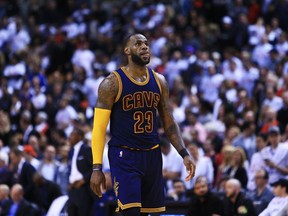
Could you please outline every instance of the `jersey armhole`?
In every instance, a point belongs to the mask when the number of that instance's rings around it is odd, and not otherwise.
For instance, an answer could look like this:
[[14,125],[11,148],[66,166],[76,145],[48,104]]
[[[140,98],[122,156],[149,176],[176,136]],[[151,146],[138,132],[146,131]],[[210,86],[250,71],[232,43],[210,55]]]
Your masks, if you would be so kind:
[[159,77],[158,77],[156,72],[153,70],[152,71],[153,74],[157,84],[160,91],[160,94],[162,94],[162,90],[161,85],[159,79]]
[[122,91],[122,81],[120,75],[119,76],[118,72],[114,71],[113,72],[116,77],[118,81],[119,86],[117,95],[114,102],[115,103],[118,101],[121,95]]

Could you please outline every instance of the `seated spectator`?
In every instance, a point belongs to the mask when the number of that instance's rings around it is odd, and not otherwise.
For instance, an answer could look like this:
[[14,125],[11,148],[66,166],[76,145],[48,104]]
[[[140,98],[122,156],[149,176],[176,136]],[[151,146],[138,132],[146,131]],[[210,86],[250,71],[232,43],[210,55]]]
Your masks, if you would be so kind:
[[258,169],[260,170],[257,170],[254,179],[255,177],[255,181],[256,189],[252,192],[251,192],[249,196],[253,201],[256,211],[257,215],[263,211],[267,206],[269,202],[273,199],[274,196],[272,192],[268,187],[267,185],[269,177],[269,173],[265,170],[263,169]]
[[261,212],[259,216],[272,216],[277,215],[277,213],[281,212],[281,211],[284,207],[288,205],[288,180],[282,178],[277,181],[271,184],[273,187],[273,192],[275,196],[269,203],[266,209],[265,209]]
[[27,200],[37,205],[43,214],[47,213],[48,210],[53,200],[60,196],[61,196],[61,191],[60,187],[57,183],[47,180],[40,174],[36,172],[33,176],[33,184],[28,190]]
[[231,179],[226,182],[225,187],[225,192],[226,196],[224,200],[224,215],[227,216],[238,216],[242,215],[251,216],[255,216],[257,215],[252,201],[250,199],[246,198],[243,192],[241,192],[241,184],[239,180],[235,179]]
[[195,184],[193,189],[194,195],[191,200],[190,207],[187,216],[194,215],[200,216],[217,215],[224,215],[223,201],[215,194],[209,190],[208,182],[206,177],[200,176],[196,179]]
[[12,172],[9,170],[8,163],[9,156],[4,152],[0,152],[0,184],[8,184],[6,185],[11,186],[12,184]]
[[11,190],[10,197],[11,195],[11,200],[7,201],[3,206],[2,210],[0,214],[2,216],[8,216],[6,215],[12,216],[16,216],[20,215],[25,216],[23,215],[35,216],[39,216],[39,212],[27,201],[23,198],[24,192],[23,187],[19,184],[14,184]]
[[4,206],[7,201],[9,201],[9,199],[10,189],[8,185],[2,184],[0,186],[0,213],[3,206]]
[[175,201],[187,201],[188,197],[187,199],[186,193],[186,189],[185,185],[183,181],[179,179],[175,179],[177,180],[173,180],[173,189],[168,193],[167,198],[168,200],[171,199]]
[[245,189],[247,185],[248,180],[247,173],[245,166],[245,164],[246,158],[244,150],[240,147],[236,147],[235,151],[233,153],[233,157],[231,165],[231,167],[227,170],[226,175],[228,175],[230,178],[234,178],[239,180],[243,189]]

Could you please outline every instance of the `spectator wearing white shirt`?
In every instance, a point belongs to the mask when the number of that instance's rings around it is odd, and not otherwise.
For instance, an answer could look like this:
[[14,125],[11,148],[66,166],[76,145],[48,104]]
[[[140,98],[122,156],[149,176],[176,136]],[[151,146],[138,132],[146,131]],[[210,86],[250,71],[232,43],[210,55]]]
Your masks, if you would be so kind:
[[262,159],[264,160],[265,164],[265,168],[269,173],[269,183],[272,183],[276,181],[281,178],[285,178],[288,174],[288,147],[284,144],[280,144],[280,131],[279,127],[275,126],[272,127],[268,129],[268,141],[270,142],[270,146],[265,147],[261,152]]
[[288,45],[287,36],[285,32],[282,32],[279,36],[276,44],[275,47],[278,52],[280,56],[280,57],[284,57],[288,51]]
[[266,106],[270,108],[271,108],[276,111],[280,110],[283,106],[283,99],[275,94],[276,92],[276,91],[273,87],[269,86],[268,86],[266,90],[266,96],[262,104],[263,107]]
[[22,86],[23,82],[23,78],[26,73],[25,63],[21,62],[20,56],[17,54],[12,54],[10,60],[10,64],[7,65],[4,69],[3,73],[4,77],[6,77],[8,81],[8,85],[14,89],[15,90],[20,90],[20,89]]
[[273,47],[269,42],[268,44],[268,39],[267,35],[264,35],[262,38],[261,43],[254,48],[252,54],[252,60],[257,63],[260,67],[266,67],[269,65],[267,65],[269,58],[269,53],[273,48]]
[[176,150],[169,142],[165,137],[164,137],[160,139],[160,144],[162,153],[163,165],[163,176],[164,180],[166,183],[166,189],[168,193],[173,189],[173,180],[178,179],[180,179],[179,178],[181,174],[183,160],[179,155]]
[[95,54],[89,49],[89,45],[85,38],[79,45],[79,47],[74,53],[71,60],[73,64],[84,68],[86,72],[86,76],[92,76],[93,72],[92,64],[95,60]]
[[199,150],[197,144],[190,142],[186,147],[192,156],[195,162],[197,169],[196,169],[194,178],[190,181],[189,182],[185,181],[185,178],[187,174],[185,166],[182,164],[181,178],[185,183],[185,185],[187,189],[191,189],[193,188],[195,183],[195,179],[200,176],[205,176],[206,179],[207,177],[208,184],[211,185],[213,181],[214,177],[214,170],[211,158],[208,157],[203,155],[199,155]]
[[59,163],[56,159],[56,151],[55,147],[51,145],[47,145],[44,152],[44,157],[40,162],[39,166],[38,167],[38,172],[46,179],[51,181],[55,181],[58,168],[59,168]]
[[66,32],[68,40],[69,39],[71,39],[77,37],[79,33],[79,27],[77,23],[73,21],[73,18],[69,16],[69,17],[66,18],[66,23],[61,27],[62,31]]
[[[276,181],[277,182],[272,183],[273,188],[273,192],[275,196],[270,202],[265,210],[264,210],[258,215],[261,216],[276,216],[280,215],[278,213],[288,205],[288,182],[286,179],[282,178]],[[285,214],[281,214],[281,216],[287,215]]]
[[202,94],[202,98],[205,100],[211,102],[209,103],[213,103],[218,99],[219,93],[219,89],[224,79],[224,78],[223,74],[217,73],[216,74],[216,70],[214,62],[209,63],[207,66],[208,75],[202,77],[200,85],[200,90]]
[[265,168],[265,164],[263,158],[262,160],[261,152],[267,145],[267,136],[263,134],[259,134],[261,135],[257,135],[256,140],[256,144],[257,152],[256,152],[252,155],[251,160],[248,171],[248,180],[247,189],[250,190],[254,190],[256,186],[255,185],[255,180],[254,178],[257,171]]
[[229,61],[229,65],[228,69],[223,70],[223,74],[225,79],[227,80],[231,80],[239,84],[239,82],[240,84],[243,78],[243,73],[244,73],[242,69],[236,66],[238,65],[232,60]]
[[45,107],[46,103],[46,96],[42,91],[41,93],[41,89],[40,85],[36,85],[38,86],[34,86],[34,92],[35,90],[34,94],[31,99],[32,101],[33,106],[38,110],[43,109]]
[[253,46],[258,45],[260,42],[263,35],[265,34],[264,21],[262,17],[259,17],[257,20],[257,22],[255,24],[251,25],[248,26],[249,40],[249,44]]
[[72,120],[76,119],[77,117],[77,113],[75,109],[70,105],[69,104],[68,97],[67,99],[65,95],[61,98],[59,105],[59,109],[57,113],[56,114],[55,120],[58,128],[64,130],[67,137],[69,136],[73,129],[72,125],[71,124]]
[[9,41],[10,47],[11,52],[14,53],[21,51],[22,51],[27,47],[30,42],[31,39],[29,33],[28,35],[28,31],[23,27],[22,20],[19,18],[17,18],[15,22],[16,26],[16,32],[12,35],[11,36]]
[[241,55],[242,56],[243,66],[243,75],[242,82],[238,84],[240,85],[238,86],[245,88],[250,98],[252,96],[255,84],[255,83],[259,78],[259,69],[253,65],[250,58],[251,58],[250,54],[246,51],[243,51]]
[[95,62],[93,65],[93,76],[89,77],[87,77],[84,83],[84,90],[88,100],[89,104],[90,107],[94,107],[96,103],[98,96],[98,89],[100,84],[103,80],[105,78],[104,75],[103,71]]

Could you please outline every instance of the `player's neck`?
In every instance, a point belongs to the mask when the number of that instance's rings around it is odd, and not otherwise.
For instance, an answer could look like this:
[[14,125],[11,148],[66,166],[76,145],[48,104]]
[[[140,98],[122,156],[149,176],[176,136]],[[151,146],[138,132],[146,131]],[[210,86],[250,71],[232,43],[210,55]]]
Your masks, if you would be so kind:
[[127,64],[129,65],[125,66],[126,71],[132,76],[135,77],[141,77],[146,75],[146,68],[147,70],[146,66],[142,66],[135,64]]

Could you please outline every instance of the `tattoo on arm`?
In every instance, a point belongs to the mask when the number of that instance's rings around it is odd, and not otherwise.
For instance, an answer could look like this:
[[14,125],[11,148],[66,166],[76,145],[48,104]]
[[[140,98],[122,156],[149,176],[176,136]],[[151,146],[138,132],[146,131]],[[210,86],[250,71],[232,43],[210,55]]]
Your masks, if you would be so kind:
[[98,108],[107,109],[111,110],[114,104],[114,102],[118,92],[119,86],[117,78],[112,72],[111,74],[102,81],[99,87],[98,94],[98,99],[96,103],[96,107]]
[[161,85],[162,91],[162,93],[158,108],[158,111],[162,121],[165,132],[171,143],[179,153],[183,148],[185,148],[181,135],[179,127],[174,118],[172,114],[172,113],[169,102],[169,90],[168,85],[165,79],[162,75],[158,74]]

